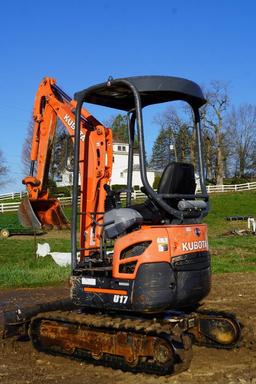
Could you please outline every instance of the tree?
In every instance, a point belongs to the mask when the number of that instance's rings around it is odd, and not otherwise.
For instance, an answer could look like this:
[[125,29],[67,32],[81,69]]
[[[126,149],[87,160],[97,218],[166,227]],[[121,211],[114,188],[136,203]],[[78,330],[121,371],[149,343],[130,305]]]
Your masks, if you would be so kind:
[[3,153],[0,149],[0,187],[2,187],[10,180],[7,180],[5,176],[7,175],[8,171],[8,166],[7,168]]
[[256,145],[256,106],[249,104],[243,104],[236,108],[233,107],[228,119],[229,136],[232,141],[233,147],[233,151],[232,155],[235,168],[235,176],[240,177],[244,177],[249,174],[250,175],[255,173],[254,158],[255,151]]
[[194,127],[188,124],[188,115],[190,118],[188,111],[185,109],[182,117],[178,114],[176,110],[171,107],[169,107],[163,114],[159,115],[155,118],[155,122],[160,126],[160,132],[154,143],[152,152],[151,165],[157,168],[163,168],[171,161],[179,161],[183,162],[190,161],[195,162],[195,151],[194,144],[195,146]]
[[252,174],[255,178],[256,172],[256,147],[255,147],[252,152],[251,159],[251,168],[253,172],[252,173]]
[[68,132],[65,127],[60,120],[57,120],[56,132],[54,137],[52,154],[51,159],[51,165],[49,171],[50,178],[53,180],[59,175],[63,173],[67,166],[71,169],[71,165],[73,161],[73,143]]
[[213,172],[217,184],[223,184],[224,173],[225,169],[225,162],[228,155],[227,149],[228,149],[227,143],[225,140],[225,129],[224,124],[225,114],[227,110],[229,103],[229,99],[227,89],[227,85],[218,81],[212,81],[209,88],[206,90],[205,94],[207,101],[206,105],[202,109],[202,116],[204,124],[204,134],[211,138],[211,145],[214,146],[214,157]]
[[111,127],[112,131],[113,139],[114,141],[128,143],[128,130],[127,117],[126,115],[118,114],[118,115],[112,118],[108,125]]
[[[68,144],[68,153],[71,158],[72,147],[71,143],[68,139],[69,135],[65,127],[58,118],[52,148],[52,152],[49,170],[49,178],[53,180],[59,174],[64,170],[65,166],[66,149],[66,145],[65,141],[68,141],[67,146]],[[22,153],[22,161],[23,165],[24,175],[28,175],[30,171],[30,166],[31,162],[30,157],[34,126],[32,118],[28,127],[26,136],[23,144]],[[35,164],[35,172],[36,168],[37,164]]]
[[29,174],[31,161],[30,158],[31,149],[33,132],[34,124],[32,118],[28,126],[26,136],[23,144],[22,151],[21,159],[23,167],[23,171],[26,176]]
[[[109,121],[105,122],[105,126],[109,127],[112,129],[112,133],[113,139],[114,142],[129,143],[128,126],[128,124],[127,115],[118,114],[110,119]],[[138,138],[137,133],[135,130],[134,145],[134,151],[138,150]]]
[[171,128],[161,128],[159,134],[154,143],[152,151],[152,156],[150,164],[153,167],[159,169],[163,169],[170,161],[174,161],[175,160],[175,156],[171,148],[175,148],[173,132]]

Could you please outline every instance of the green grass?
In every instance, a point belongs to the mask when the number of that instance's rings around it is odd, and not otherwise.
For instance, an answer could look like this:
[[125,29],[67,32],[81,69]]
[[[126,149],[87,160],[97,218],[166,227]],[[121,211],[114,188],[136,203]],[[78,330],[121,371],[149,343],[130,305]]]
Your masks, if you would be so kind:
[[256,271],[256,235],[240,236],[227,236],[228,233],[236,229],[247,229],[247,221],[227,221],[224,217],[233,216],[252,216],[256,218],[256,191],[245,192],[227,193],[214,195],[210,195],[210,212],[205,221],[208,225],[209,237],[209,241],[212,257],[212,269],[214,273],[227,272],[239,272]]
[[[225,216],[248,215],[253,215],[256,219],[256,192],[246,192],[210,195],[211,210],[205,221],[208,225],[209,229],[209,240],[212,257],[212,268],[214,273],[218,273],[256,271],[256,236],[226,236],[225,234],[236,228],[242,228],[246,229],[247,222],[230,222],[225,220]],[[20,239],[18,236],[0,240],[0,287],[29,287],[45,285],[52,285],[67,281],[70,271],[69,267],[65,268],[57,266],[50,257],[35,259],[35,241],[33,236],[22,236]],[[36,242],[42,243],[47,241],[50,245],[52,251],[70,252],[70,239],[68,233],[53,231],[48,237],[40,238],[40,236],[36,237]],[[18,228],[19,224],[17,216],[14,212],[13,213],[0,214],[0,228],[11,226]],[[65,208],[66,217],[70,218],[71,214],[71,208]]]
[[[23,238],[21,240],[14,238],[5,239],[0,241],[0,287],[29,287],[45,285],[53,285],[68,279],[70,271],[70,267],[60,267],[54,262],[50,256],[43,258],[36,258],[36,245],[33,236],[29,237]],[[47,239],[47,241],[50,245],[51,250],[66,252],[70,250],[70,239]],[[37,236],[36,241],[42,243],[46,241]]]
[[215,238],[210,240],[211,253],[212,257],[212,267],[213,273],[240,272],[247,272],[252,271],[256,272],[256,256],[255,249],[256,237],[250,236],[246,237],[241,237],[219,238]]
[[20,228],[24,228],[20,225],[17,214],[16,213],[8,212],[3,214],[1,212],[0,215],[0,229],[3,228],[7,228],[11,226],[11,227]]
[[256,191],[245,191],[247,192],[225,193],[213,195],[210,195],[210,212],[205,221],[209,226],[209,231],[211,236],[218,235],[222,235],[226,228],[232,228],[239,223],[230,223],[224,219],[228,216],[252,216],[256,218]]

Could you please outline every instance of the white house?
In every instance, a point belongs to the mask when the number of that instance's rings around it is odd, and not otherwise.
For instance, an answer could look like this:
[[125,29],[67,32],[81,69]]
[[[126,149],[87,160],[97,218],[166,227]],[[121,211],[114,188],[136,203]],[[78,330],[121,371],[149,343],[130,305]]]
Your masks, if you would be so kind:
[[[128,156],[129,146],[127,143],[114,142],[113,145],[113,164],[111,182],[111,186],[116,184],[121,185],[127,185]],[[137,186],[142,187],[142,182],[140,176],[139,157],[139,153],[134,153],[133,164],[133,186]],[[72,173],[66,170],[56,178],[56,182],[57,186],[67,186],[72,185]],[[152,187],[156,175],[158,172],[151,168],[147,170],[147,175],[149,183]]]

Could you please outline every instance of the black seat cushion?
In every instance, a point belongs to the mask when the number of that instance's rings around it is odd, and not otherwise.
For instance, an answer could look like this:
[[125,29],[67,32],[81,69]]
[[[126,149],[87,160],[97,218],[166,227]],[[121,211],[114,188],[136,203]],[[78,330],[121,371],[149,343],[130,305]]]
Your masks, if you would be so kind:
[[[162,174],[159,184],[157,192],[159,194],[194,194],[196,186],[194,172],[194,167],[192,164],[177,162],[172,162],[167,165]],[[153,202],[149,197],[143,204],[139,204],[129,207],[139,212],[142,216],[145,223],[158,224],[163,220],[169,216],[162,208],[157,206],[157,202]],[[178,198],[172,198],[163,200],[174,209],[178,209],[177,206],[180,199]]]
[[[177,162],[173,162],[168,164],[164,170],[160,180],[157,192],[159,194],[194,194],[196,187],[194,171],[194,167],[192,164]],[[178,198],[164,200],[172,207],[176,209],[180,199]]]

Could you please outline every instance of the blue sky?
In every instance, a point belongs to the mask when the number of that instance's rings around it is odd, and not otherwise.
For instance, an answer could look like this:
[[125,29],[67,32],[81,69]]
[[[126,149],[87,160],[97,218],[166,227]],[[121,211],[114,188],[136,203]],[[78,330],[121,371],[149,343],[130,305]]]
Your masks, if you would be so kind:
[[[15,0],[1,3],[0,44],[1,49],[0,66],[0,125],[1,135],[0,146],[10,170],[11,183],[0,189],[0,193],[23,190],[21,182],[23,175],[21,161],[21,150],[30,120],[35,93],[42,78],[46,75],[57,78],[57,84],[73,97],[74,92],[103,81],[110,75],[116,77],[151,74],[167,75],[184,77],[206,85],[212,80],[229,81],[230,96],[235,105],[246,102],[255,104],[256,90],[256,51],[255,47],[256,35],[256,2],[252,0],[216,0],[212,1],[190,0],[131,0],[127,1],[117,0],[72,0],[45,0],[41,2],[29,0]],[[149,152],[157,133],[155,127],[148,121],[147,147]],[[106,120],[112,113],[104,111],[107,115],[98,117]]]

